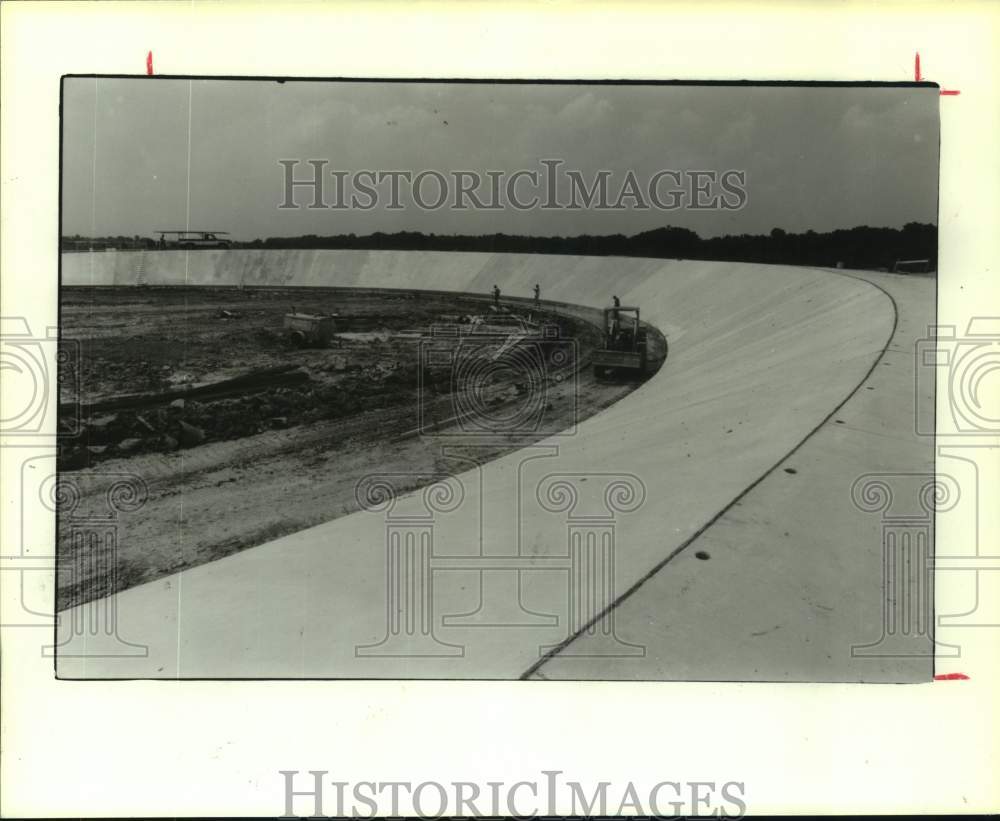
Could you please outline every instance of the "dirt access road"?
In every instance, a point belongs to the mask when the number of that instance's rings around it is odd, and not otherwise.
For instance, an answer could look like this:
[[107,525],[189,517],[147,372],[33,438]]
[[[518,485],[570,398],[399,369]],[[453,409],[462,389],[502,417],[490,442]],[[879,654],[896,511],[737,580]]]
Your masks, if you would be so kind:
[[[371,473],[407,474],[407,490],[427,484],[435,474],[460,472],[570,427],[614,403],[640,384],[633,380],[595,380],[588,365],[589,354],[600,341],[596,313],[559,306],[513,304],[496,313],[484,298],[429,293],[332,289],[64,288],[62,295],[62,333],[73,374],[63,382],[62,415],[75,415],[78,396],[84,433],[61,443],[59,458],[61,480],[72,484],[79,501],[71,512],[60,507],[58,610],[219,558],[357,510],[356,486]],[[72,540],[72,517],[98,515],[105,509],[109,481],[126,474],[144,487],[141,507],[119,515],[116,547],[92,546],[84,550]],[[336,314],[337,340],[326,348],[294,348],[282,328],[283,314],[292,311]],[[665,352],[662,337],[652,332],[654,372]],[[544,338],[540,328],[558,329],[558,341]],[[234,377],[244,379],[227,390],[216,390]]]

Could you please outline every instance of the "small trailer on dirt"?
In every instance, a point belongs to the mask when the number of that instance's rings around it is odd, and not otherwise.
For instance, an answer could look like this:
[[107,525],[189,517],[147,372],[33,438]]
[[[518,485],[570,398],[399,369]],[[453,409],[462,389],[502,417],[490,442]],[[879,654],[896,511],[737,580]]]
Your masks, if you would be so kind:
[[595,350],[592,355],[593,370],[595,377],[601,377],[609,371],[633,373],[641,376],[646,372],[647,358],[647,341],[646,332],[640,325],[640,311],[639,307],[621,306],[604,308],[603,315],[604,344],[602,348]]
[[334,315],[307,314],[294,311],[284,316],[284,327],[291,342],[297,347],[324,347],[334,338],[335,328]]

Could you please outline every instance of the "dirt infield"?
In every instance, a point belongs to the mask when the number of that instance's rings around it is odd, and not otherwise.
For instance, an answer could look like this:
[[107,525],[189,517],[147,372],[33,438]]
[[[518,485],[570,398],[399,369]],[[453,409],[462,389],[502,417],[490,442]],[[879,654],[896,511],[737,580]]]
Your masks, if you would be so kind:
[[[413,475],[410,487],[421,486],[421,476],[465,470],[580,422],[619,399],[640,384],[635,381],[594,380],[585,364],[601,333],[590,319],[531,306],[510,306],[498,312],[477,297],[352,289],[260,289],[157,287],[64,288],[61,307],[64,348],[73,353],[74,378],[63,380],[62,417],[79,416],[83,434],[63,440],[58,458],[62,479],[73,483],[82,500],[73,514],[99,505],[108,473],[138,476],[149,494],[140,514],[123,521],[113,568],[102,555],[79,556],[61,516],[58,608],[63,609],[248,548],[356,510],[355,486],[375,466]],[[290,310],[335,315],[337,338],[326,347],[295,348],[283,327],[283,315]],[[540,328],[557,334],[569,355],[558,374],[549,356],[541,380],[521,361],[553,342],[540,339]],[[458,365],[425,360],[428,348],[458,352]],[[460,436],[449,460],[441,457],[440,436]],[[476,427],[477,418],[517,420],[521,413],[522,424]]]

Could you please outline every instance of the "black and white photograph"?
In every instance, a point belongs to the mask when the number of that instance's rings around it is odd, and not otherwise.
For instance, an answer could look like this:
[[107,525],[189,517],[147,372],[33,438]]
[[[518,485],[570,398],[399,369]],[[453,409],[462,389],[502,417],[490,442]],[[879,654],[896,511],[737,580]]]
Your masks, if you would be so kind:
[[935,317],[940,93],[934,85],[378,81],[113,77],[63,78],[59,411],[57,674],[69,678],[383,678],[921,682],[934,676],[933,586],[934,508],[951,494],[933,468],[934,366],[913,359]]
[[0,809],[2,818],[603,818],[989,814],[1000,808],[1000,517],[1000,287],[999,6],[989,0],[741,3],[673,0],[548,0],[544,3],[215,0],[6,0],[0,6]]

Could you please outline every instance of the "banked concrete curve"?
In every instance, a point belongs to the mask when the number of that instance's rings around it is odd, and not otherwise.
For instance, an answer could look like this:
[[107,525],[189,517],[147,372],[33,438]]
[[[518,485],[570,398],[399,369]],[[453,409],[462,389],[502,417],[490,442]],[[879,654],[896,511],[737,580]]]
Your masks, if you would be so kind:
[[[817,269],[722,262],[472,253],[235,250],[65,254],[61,260],[63,285],[331,286],[446,290],[487,293],[495,282],[506,295],[527,297],[538,281],[545,299],[599,308],[615,293],[667,336],[671,355],[657,375],[618,403],[573,429],[451,478],[436,499],[418,491],[399,498],[391,508],[363,511],[118,594],[102,606],[84,605],[60,616],[60,677],[224,677],[517,678],[533,670],[581,628],[589,639],[565,646],[585,648],[571,667],[571,677],[603,677],[615,658],[625,659],[636,678],[670,677],[662,665],[642,667],[650,655],[629,624],[590,617],[641,583],[807,439],[861,384],[885,350],[896,324],[893,302],[885,292],[861,280]],[[738,560],[729,569],[733,592],[743,583]],[[377,474],[386,454],[374,452],[371,471]],[[677,600],[650,604],[669,615]],[[699,630],[712,634],[711,606]],[[823,501],[810,512],[822,529]],[[701,677],[687,664],[684,677]]]

